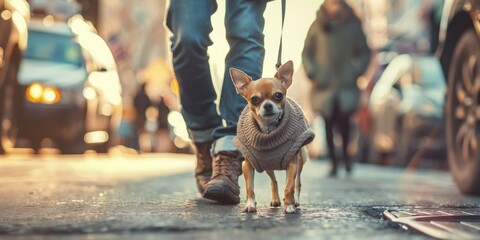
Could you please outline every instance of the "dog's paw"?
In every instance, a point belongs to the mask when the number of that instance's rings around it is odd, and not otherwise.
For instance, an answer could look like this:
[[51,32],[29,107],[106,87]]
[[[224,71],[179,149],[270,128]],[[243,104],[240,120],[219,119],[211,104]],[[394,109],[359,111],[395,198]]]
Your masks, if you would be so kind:
[[252,206],[245,206],[244,211],[245,212],[250,213],[248,212],[252,213],[257,212],[257,211],[256,207]]
[[270,204],[271,207],[277,207],[281,206],[281,202],[278,200],[272,200]]
[[300,202],[296,201],[295,202],[295,207],[299,207],[300,206]]
[[286,205],[284,209],[285,211],[285,213],[290,214],[295,213],[296,211],[296,207],[293,205]]
[[251,200],[247,200],[247,202],[244,209],[244,212],[257,212],[256,206],[256,202]]

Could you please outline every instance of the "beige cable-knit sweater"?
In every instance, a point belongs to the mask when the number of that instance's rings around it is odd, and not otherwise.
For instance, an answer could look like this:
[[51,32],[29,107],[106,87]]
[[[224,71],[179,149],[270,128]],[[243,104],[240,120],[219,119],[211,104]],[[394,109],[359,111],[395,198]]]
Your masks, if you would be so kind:
[[265,170],[286,170],[289,161],[294,154],[298,153],[300,148],[311,142],[315,136],[313,132],[309,127],[301,108],[294,100],[287,98],[284,111],[284,115],[278,127],[270,133],[262,133],[256,123],[252,115],[252,112],[247,105],[242,112],[237,127],[237,135],[233,140],[234,145],[252,165],[259,173]]

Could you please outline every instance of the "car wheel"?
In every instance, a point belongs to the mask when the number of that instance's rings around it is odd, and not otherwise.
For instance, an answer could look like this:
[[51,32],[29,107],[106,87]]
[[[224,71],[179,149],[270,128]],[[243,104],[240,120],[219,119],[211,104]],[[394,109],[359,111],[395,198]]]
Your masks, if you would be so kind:
[[82,154],[84,153],[86,149],[86,145],[83,138],[83,134],[80,135],[82,136],[78,136],[74,141],[70,142],[61,142],[57,145],[59,145],[59,149],[62,154]]
[[[87,147],[87,143],[86,145],[84,138],[85,132],[85,121],[81,121],[77,124],[81,124],[80,129],[76,134],[76,136],[72,139],[67,141],[60,139],[56,139],[56,141],[58,148],[62,154],[82,154],[86,151]],[[78,119],[85,119],[84,115]]]
[[38,138],[34,138],[30,139],[30,145],[33,150],[35,154],[39,154],[41,149],[41,144],[42,140]]
[[449,71],[448,78],[448,87],[446,107],[446,137],[448,153],[448,159],[450,170],[456,183],[461,191],[466,194],[480,194],[480,133],[479,125],[480,117],[480,42],[476,34],[473,30],[467,30],[461,37],[454,52]]
[[19,92],[20,89],[17,83],[17,74],[19,63],[18,57],[14,57],[10,63],[9,67],[8,65],[6,79],[4,87],[0,91],[0,153],[7,153],[11,151],[15,145],[17,137],[18,129],[18,115],[20,111],[20,105],[21,101]]

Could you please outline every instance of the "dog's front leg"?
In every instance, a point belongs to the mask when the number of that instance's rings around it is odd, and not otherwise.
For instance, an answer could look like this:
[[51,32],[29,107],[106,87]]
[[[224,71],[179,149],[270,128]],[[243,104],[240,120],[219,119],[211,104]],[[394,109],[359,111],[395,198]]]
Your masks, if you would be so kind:
[[246,190],[246,198],[247,196],[246,205],[244,211],[247,212],[256,212],[256,203],[254,189],[254,169],[253,167],[247,159],[243,163],[243,173],[245,178]]
[[295,213],[296,209],[295,204],[294,194],[295,190],[295,179],[297,172],[298,164],[296,160],[295,162],[295,157],[293,157],[293,158],[289,163],[287,167],[287,177],[286,186],[284,194],[284,208],[286,213]]
[[281,203],[278,191],[278,185],[274,171],[266,171],[271,180],[272,199],[270,206],[274,207],[278,207],[281,206]]

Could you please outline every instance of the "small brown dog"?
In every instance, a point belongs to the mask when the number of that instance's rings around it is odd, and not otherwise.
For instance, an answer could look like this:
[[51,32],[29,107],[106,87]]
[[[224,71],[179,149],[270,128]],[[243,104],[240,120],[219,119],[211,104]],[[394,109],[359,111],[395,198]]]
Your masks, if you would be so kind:
[[313,140],[314,134],[310,129],[302,111],[298,104],[291,99],[286,97],[287,90],[292,83],[293,69],[293,61],[288,61],[279,68],[274,78],[263,78],[253,81],[251,77],[240,70],[230,67],[230,74],[238,94],[244,97],[248,103],[240,116],[237,128],[237,135],[232,142],[246,158],[243,165],[243,173],[245,178],[247,199],[245,208],[245,212],[256,212],[256,203],[254,189],[254,170],[261,172],[266,171],[271,180],[272,196],[271,206],[276,207],[281,206],[274,170],[286,170],[287,176],[286,186],[284,194],[284,209],[286,213],[294,213],[299,203],[301,184],[300,176],[304,163],[309,159],[305,146]]

